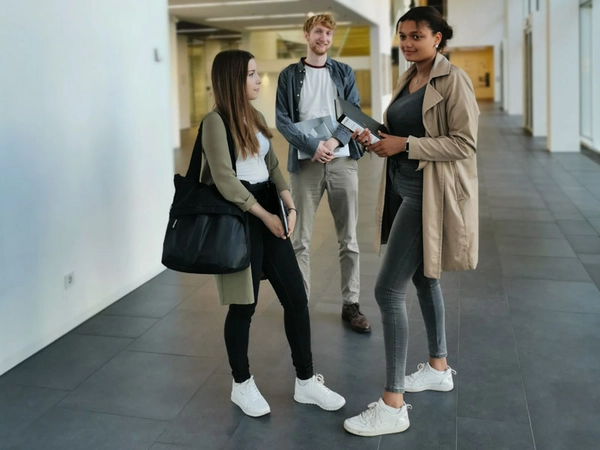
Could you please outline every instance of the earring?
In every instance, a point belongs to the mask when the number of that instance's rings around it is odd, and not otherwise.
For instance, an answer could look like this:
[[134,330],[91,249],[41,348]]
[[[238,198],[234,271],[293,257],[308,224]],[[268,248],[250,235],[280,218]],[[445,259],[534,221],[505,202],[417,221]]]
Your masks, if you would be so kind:
[[435,48],[437,49],[439,45],[440,44],[435,44]]

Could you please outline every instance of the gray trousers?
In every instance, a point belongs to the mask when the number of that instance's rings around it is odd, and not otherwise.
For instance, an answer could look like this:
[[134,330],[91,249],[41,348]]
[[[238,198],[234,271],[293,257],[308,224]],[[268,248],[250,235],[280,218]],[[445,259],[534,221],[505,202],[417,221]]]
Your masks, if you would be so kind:
[[402,202],[394,219],[375,288],[375,297],[381,311],[384,337],[386,360],[386,378],[385,391],[403,394],[408,342],[408,320],[406,304],[406,293],[408,285],[412,281],[416,288],[420,306],[426,329],[430,357],[442,358],[447,356],[445,329],[445,312],[443,298],[439,280],[425,277],[423,262],[422,179],[414,172],[414,168],[402,167],[392,176],[394,192],[401,197]]
[[292,236],[292,242],[302,275],[308,299],[310,299],[310,244],[317,210],[324,192],[327,191],[329,207],[333,217],[337,234],[341,275],[341,290],[343,303],[354,303],[359,302],[360,280],[359,250],[356,232],[358,216],[358,162],[348,157],[339,157],[325,164],[304,160],[300,161],[300,173],[290,173],[290,186],[291,194],[298,212],[296,227]]

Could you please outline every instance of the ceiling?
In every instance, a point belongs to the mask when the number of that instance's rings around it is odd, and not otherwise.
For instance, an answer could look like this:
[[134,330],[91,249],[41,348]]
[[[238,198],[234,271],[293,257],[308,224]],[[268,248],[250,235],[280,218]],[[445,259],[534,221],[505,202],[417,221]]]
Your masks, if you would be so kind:
[[[169,0],[169,14],[179,19],[178,32],[186,34],[196,34],[198,38],[205,38],[212,35],[235,35],[245,31],[264,30],[298,29],[306,19],[307,13],[332,12],[339,25],[367,25],[366,21],[357,14],[332,0],[251,0],[245,1],[223,0]],[[190,31],[193,27],[196,31]]]

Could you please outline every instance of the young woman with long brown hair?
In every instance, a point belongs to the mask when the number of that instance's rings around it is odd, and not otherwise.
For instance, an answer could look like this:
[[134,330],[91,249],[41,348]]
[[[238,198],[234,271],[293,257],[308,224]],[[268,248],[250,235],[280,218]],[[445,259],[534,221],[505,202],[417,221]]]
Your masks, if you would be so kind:
[[[203,120],[202,142],[206,163],[202,169],[201,180],[206,183],[215,184],[222,195],[248,214],[251,243],[251,264],[249,268],[237,273],[215,276],[220,301],[229,308],[225,323],[225,341],[233,378],[231,400],[249,416],[256,417],[270,413],[270,407],[259,391],[250,372],[248,353],[250,324],[257,305],[261,275],[270,281],[284,309],[284,325],[296,374],[294,398],[299,403],[315,404],[326,410],[333,411],[345,405],[345,399],[325,386],[321,375],[314,373],[311,348],[310,323],[307,298],[294,252],[278,213],[278,193],[286,206],[289,233],[293,232],[297,213],[287,185],[281,173],[270,140],[272,136],[262,115],[249,103],[258,97],[261,82],[253,55],[243,50],[227,50],[218,54],[214,60],[211,74],[216,106]],[[235,143],[236,155],[235,170],[232,164],[227,140],[226,127],[230,129]]]

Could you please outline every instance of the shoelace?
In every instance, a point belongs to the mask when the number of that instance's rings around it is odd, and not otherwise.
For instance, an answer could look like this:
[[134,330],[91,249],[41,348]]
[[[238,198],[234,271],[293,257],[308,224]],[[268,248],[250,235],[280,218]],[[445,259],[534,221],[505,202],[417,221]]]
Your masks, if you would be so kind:
[[350,317],[353,318],[357,315],[362,315],[359,305],[356,303],[352,303],[348,308],[348,309],[350,312]]
[[421,375],[425,368],[425,363],[419,363],[417,367],[417,371],[407,377],[406,377],[409,381],[413,382]]
[[[380,419],[380,413],[381,409],[379,406],[379,402],[373,402],[368,405],[368,409],[364,411],[360,414],[361,419],[362,419],[367,423],[374,427],[378,419]],[[404,403],[407,409],[412,409],[412,405]]]
[[[412,381],[413,381],[420,377],[420,375],[424,372],[425,368],[425,363],[419,363],[417,367],[417,371],[406,378],[408,378]],[[449,366],[448,365],[448,369],[451,371],[452,375],[456,375],[457,372]]]
[[253,401],[260,397],[261,395],[255,383],[249,383],[246,390],[247,398],[248,396],[249,400]]
[[329,395],[332,391],[324,385],[324,378],[322,374],[315,374],[315,382],[317,387],[322,390],[325,395]]

